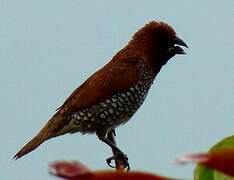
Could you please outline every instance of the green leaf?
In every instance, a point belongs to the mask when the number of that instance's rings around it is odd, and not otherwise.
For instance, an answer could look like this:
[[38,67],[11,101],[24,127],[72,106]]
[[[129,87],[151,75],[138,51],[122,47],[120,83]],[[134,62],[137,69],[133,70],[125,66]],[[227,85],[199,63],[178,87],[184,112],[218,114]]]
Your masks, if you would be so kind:
[[[194,172],[194,179],[197,180],[234,180],[234,177],[231,177],[224,174],[220,172],[206,167],[201,165],[197,165]],[[211,148],[210,148],[209,152],[223,148],[225,148],[234,147],[234,136],[230,136],[222,140],[216,144]]]
[[231,136],[227,137],[216,144],[209,150],[211,151],[216,150],[221,148],[225,148],[234,147],[234,136]]
[[206,167],[202,165],[197,165],[197,166],[194,173],[194,180],[202,180],[200,179],[209,180],[214,180],[213,174],[213,170]]
[[214,179],[217,180],[234,180],[234,177],[229,176],[223,173],[218,171],[214,171],[213,173],[214,175]]

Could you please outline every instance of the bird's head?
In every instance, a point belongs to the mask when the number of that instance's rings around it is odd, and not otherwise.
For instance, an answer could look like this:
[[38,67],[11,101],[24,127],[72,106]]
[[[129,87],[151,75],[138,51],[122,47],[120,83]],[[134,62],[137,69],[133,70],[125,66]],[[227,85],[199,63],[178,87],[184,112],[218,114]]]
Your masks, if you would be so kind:
[[154,59],[155,63],[159,63],[163,65],[171,58],[177,54],[185,54],[185,52],[180,46],[188,47],[186,43],[176,35],[176,33],[172,27],[165,23],[161,22],[151,21],[153,22],[148,23],[133,36],[132,43],[141,50],[152,59]]

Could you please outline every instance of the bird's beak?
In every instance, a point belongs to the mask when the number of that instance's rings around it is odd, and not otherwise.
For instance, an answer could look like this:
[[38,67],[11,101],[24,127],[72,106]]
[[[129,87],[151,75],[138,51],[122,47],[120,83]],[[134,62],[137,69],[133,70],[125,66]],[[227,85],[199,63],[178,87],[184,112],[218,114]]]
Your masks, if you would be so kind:
[[186,54],[186,52],[179,46],[173,46],[169,48],[167,52],[167,53],[175,55],[178,54]]
[[188,48],[187,44],[181,39],[180,38],[176,36],[174,39],[174,44],[186,47],[187,48]]
[[[176,45],[170,48],[173,48],[174,53],[177,54],[187,54],[185,52],[180,46],[184,46],[184,47],[188,48],[187,44],[181,39],[180,38],[176,36],[174,39],[174,44]],[[178,44],[179,46],[177,46]]]

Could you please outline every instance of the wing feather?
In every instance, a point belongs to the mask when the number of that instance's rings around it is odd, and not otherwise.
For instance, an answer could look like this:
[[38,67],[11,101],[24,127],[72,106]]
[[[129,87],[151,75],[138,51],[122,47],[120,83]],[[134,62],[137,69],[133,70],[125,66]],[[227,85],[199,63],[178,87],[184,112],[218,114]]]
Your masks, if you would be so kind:
[[67,98],[63,104],[59,109],[60,113],[61,113],[65,116],[69,115],[82,109],[95,104],[104,100],[110,97],[115,93],[124,91],[134,85],[138,80],[137,65],[140,60],[132,60],[126,59],[128,60],[116,61],[112,61],[98,71],[89,78],[79,87]]

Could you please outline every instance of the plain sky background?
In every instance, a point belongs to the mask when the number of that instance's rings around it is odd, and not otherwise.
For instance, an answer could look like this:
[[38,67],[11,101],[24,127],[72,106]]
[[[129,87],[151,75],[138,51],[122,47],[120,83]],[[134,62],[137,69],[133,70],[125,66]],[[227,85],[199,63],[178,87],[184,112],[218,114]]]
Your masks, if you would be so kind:
[[79,160],[94,169],[106,169],[105,159],[111,155],[111,150],[93,135],[87,135],[83,136],[78,133],[73,135],[66,135],[46,142],[39,148],[18,161],[12,161],[13,155],[29,140],[33,137],[71,92],[85,80],[90,75],[109,61],[111,57],[129,41],[133,33],[150,20],[158,20],[167,22],[173,26],[177,33],[191,47],[187,50],[187,56],[176,56],[164,67],[156,79],[144,104],[127,125],[117,128],[117,141],[119,146],[128,156],[132,169],[143,170],[181,178],[192,178],[194,164],[183,167],[175,165],[174,161],[176,157],[187,153],[205,151],[211,146],[226,136],[234,134],[234,34],[234,0],[179,0],[175,1],[169,0],[124,1],[84,0],[50,0],[46,1],[32,0],[0,0],[0,106],[1,122],[0,139],[1,143],[0,152],[0,180],[47,180],[54,179],[47,172],[47,165],[56,160]]

